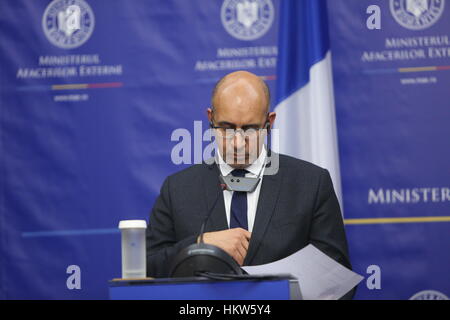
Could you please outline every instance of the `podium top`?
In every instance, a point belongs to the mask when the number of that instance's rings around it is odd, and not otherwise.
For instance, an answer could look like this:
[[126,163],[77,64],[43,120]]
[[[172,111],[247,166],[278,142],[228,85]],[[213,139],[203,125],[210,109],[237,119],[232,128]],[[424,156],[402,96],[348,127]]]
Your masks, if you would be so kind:
[[291,280],[298,280],[290,274],[278,274],[276,275],[250,275],[234,276],[227,278],[222,279],[207,277],[197,277],[175,278],[129,278],[131,279],[116,278],[109,281],[109,285],[113,287],[118,286],[146,285],[157,284],[176,284],[198,282],[206,283],[215,282],[243,281],[268,281]]

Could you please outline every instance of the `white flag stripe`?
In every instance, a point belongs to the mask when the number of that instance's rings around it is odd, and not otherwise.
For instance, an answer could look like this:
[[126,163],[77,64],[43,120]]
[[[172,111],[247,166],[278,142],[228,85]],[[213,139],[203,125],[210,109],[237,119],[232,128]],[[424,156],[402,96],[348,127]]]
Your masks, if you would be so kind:
[[337,196],[342,207],[342,198],[337,135],[332,76],[331,53],[329,50],[325,58],[310,68],[310,79],[309,83],[281,102],[275,109],[277,116],[275,126],[279,131],[279,145],[274,143],[274,150],[289,155],[306,160],[329,170]]

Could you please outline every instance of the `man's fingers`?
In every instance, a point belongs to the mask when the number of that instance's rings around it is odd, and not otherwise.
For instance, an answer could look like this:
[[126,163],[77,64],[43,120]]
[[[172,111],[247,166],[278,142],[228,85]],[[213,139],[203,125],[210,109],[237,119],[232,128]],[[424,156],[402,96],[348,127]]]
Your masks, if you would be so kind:
[[244,229],[240,229],[242,230],[242,234],[244,235],[247,240],[250,240],[251,236],[251,233],[248,231]]
[[249,244],[249,241],[247,239],[243,239],[243,241],[241,241],[241,243],[247,253],[248,250]]
[[239,250],[235,250],[233,255],[232,255],[233,257],[239,265],[242,265],[244,260],[244,256],[242,256],[241,252]]
[[242,242],[237,245],[238,248],[237,249],[242,257],[244,260],[247,254],[247,249],[245,248],[243,243]]
[[237,228],[229,230],[209,233],[205,233],[204,236],[205,243],[213,244],[223,249],[229,253],[236,261],[239,265],[243,265],[244,260],[247,254],[251,233],[244,229],[240,228]]
[[240,264],[238,265],[242,265],[244,260],[246,256],[247,251],[244,246],[240,237],[236,237],[233,241],[232,249],[234,253],[237,257],[236,261]]
[[235,230],[245,237],[248,240],[250,240],[251,236],[251,232],[248,231],[242,228],[237,228],[232,230]]

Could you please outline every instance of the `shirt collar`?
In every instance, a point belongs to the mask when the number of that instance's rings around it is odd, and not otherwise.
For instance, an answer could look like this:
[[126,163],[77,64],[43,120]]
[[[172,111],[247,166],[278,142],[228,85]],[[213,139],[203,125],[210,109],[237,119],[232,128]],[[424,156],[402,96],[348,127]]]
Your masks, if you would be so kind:
[[[264,144],[261,152],[257,160],[252,163],[252,164],[245,168],[243,168],[256,177],[261,172],[261,176],[263,173],[261,171],[263,166],[265,165],[266,157],[266,149]],[[229,175],[234,169],[234,168],[227,164],[223,159],[219,151],[217,149],[216,155],[217,153],[217,157],[216,162],[217,162],[222,175],[225,176]]]

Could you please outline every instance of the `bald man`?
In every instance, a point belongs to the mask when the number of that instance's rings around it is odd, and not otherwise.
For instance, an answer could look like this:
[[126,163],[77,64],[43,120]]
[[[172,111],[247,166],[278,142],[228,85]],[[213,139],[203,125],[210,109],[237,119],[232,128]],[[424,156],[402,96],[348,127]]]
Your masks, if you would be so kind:
[[[180,250],[198,241],[198,234],[207,213],[212,212],[205,229],[204,242],[222,248],[240,265],[259,265],[275,261],[290,255],[310,243],[346,267],[351,268],[342,218],[339,206],[328,171],[307,162],[283,155],[278,155],[278,171],[274,174],[268,174],[267,165],[268,151],[264,144],[265,136],[275,121],[276,114],[269,111],[270,95],[267,85],[256,75],[241,70],[225,76],[215,86],[207,115],[210,125],[214,129],[218,151],[213,162],[196,165],[170,176],[165,180],[151,214],[149,227],[147,231],[147,275],[154,277],[167,277],[171,261]],[[236,192],[220,189],[219,175],[261,179],[252,192]],[[214,205],[218,196],[220,200]]]

